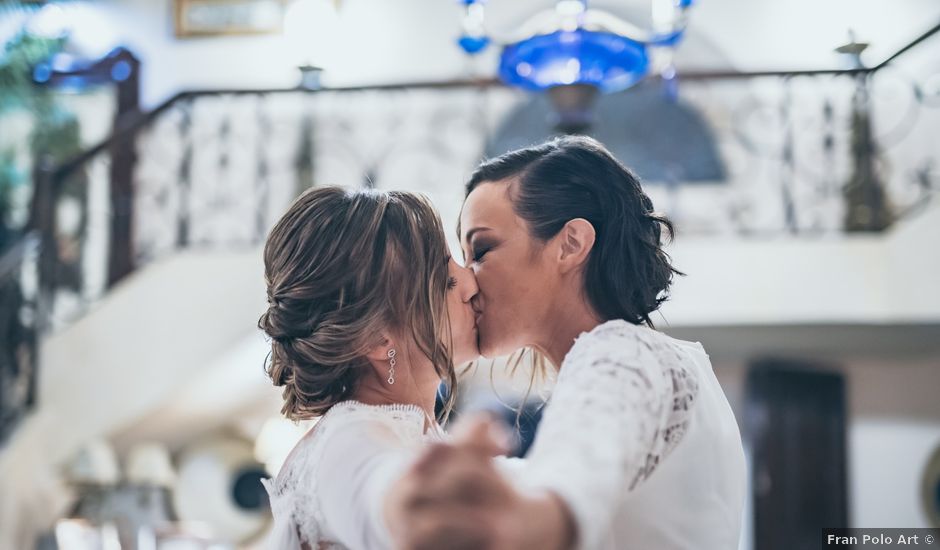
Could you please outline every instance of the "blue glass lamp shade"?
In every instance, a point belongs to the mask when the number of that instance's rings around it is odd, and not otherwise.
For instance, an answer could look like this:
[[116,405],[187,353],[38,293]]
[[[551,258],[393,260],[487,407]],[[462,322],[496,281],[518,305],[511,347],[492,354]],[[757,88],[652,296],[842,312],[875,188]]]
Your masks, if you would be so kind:
[[559,31],[549,34],[535,36],[507,46],[503,50],[500,62],[499,75],[504,82],[530,90],[538,91],[561,85],[582,84],[591,85],[606,93],[624,90],[639,81],[647,72],[649,62],[646,47],[641,43],[613,33],[579,29],[572,31]]
[[485,36],[473,36],[465,34],[458,38],[458,45],[463,49],[465,53],[472,55],[479,53],[489,45],[490,39]]

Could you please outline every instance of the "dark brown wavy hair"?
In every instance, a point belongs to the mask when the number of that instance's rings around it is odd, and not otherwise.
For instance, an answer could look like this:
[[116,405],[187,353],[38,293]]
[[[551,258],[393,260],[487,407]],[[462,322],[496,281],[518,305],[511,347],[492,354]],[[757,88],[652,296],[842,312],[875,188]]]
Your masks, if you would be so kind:
[[407,192],[345,189],[338,187],[322,187],[309,190],[297,199],[273,228],[264,247],[265,276],[269,306],[257,325],[271,338],[271,351],[266,362],[266,371],[276,386],[284,386],[282,414],[295,421],[322,415],[335,404],[351,397],[364,373],[371,367],[365,354],[381,343],[383,330],[413,338],[418,350],[430,359],[438,375],[449,383],[451,389],[446,411],[452,406],[456,378],[446,303],[448,249],[440,218],[428,199]]
[[622,319],[634,324],[653,325],[650,315],[666,301],[674,275],[682,275],[674,266],[661,244],[675,235],[673,225],[667,218],[654,212],[652,202],[643,190],[638,177],[614,157],[599,141],[585,136],[563,136],[538,145],[509,152],[479,165],[466,185],[466,196],[484,182],[510,181],[510,196],[515,213],[526,221],[531,237],[544,242],[552,238],[572,219],[583,218],[592,224],[596,233],[595,245],[590,254],[584,276],[584,290],[594,310],[605,320]]

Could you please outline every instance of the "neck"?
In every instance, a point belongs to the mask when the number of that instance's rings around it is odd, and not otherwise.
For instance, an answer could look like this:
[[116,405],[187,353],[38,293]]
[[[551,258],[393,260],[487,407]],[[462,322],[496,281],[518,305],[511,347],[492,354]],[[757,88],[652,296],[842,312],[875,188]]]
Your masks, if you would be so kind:
[[433,368],[429,365],[415,365],[403,361],[398,364],[408,368],[400,368],[394,384],[388,384],[386,375],[381,375],[388,367],[380,365],[378,369],[374,369],[361,380],[356,390],[352,395],[352,399],[370,405],[414,405],[423,410],[430,418],[434,418],[436,395],[440,380],[431,380],[420,382],[410,375],[414,372],[432,372]]
[[582,297],[578,296],[578,299],[556,302],[559,306],[554,308],[554,312],[548,316],[549,321],[544,332],[534,346],[551,360],[556,369],[560,370],[564,359],[573,346],[575,340],[581,333],[590,331],[604,322],[593,310]]

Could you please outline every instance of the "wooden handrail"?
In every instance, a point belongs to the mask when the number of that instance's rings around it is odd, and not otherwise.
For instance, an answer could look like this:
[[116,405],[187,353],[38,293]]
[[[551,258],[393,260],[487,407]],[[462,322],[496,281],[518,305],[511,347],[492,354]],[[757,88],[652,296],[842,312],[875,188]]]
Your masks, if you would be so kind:
[[[77,155],[57,165],[52,174],[54,181],[58,182],[74,170],[119,140],[124,139],[137,132],[162,113],[182,100],[215,95],[261,95],[302,92],[308,93],[323,92],[387,91],[410,89],[451,89],[471,87],[500,87],[505,85],[496,78],[460,79],[445,81],[420,81],[416,82],[309,89],[301,87],[258,89],[213,89],[189,90],[178,92],[147,112],[135,113],[121,121],[111,135]],[[680,74],[681,80],[688,81],[761,78],[767,77],[832,76],[850,76],[873,73],[883,68],[903,54],[940,31],[940,22],[873,67],[846,69],[743,71],[685,71]]]
[[881,69],[889,64],[903,54],[916,46],[939,32],[940,32],[940,21],[931,28],[901,48],[881,62],[874,66],[871,70],[873,72]]
[[[266,95],[300,93],[415,90],[425,89],[434,90],[501,87],[505,85],[495,78],[442,80],[358,86],[309,88],[302,87],[247,89],[208,89],[180,91],[153,108],[145,112],[138,108],[136,83],[119,95],[119,105],[124,105],[115,120],[110,135],[75,156],[53,165],[44,161],[34,172],[35,188],[30,226],[39,236],[42,243],[40,250],[40,279],[49,282],[55,272],[56,252],[54,245],[56,226],[53,209],[55,198],[68,177],[98,155],[106,151],[116,158],[110,168],[112,206],[116,214],[112,218],[112,234],[122,236],[111,241],[108,275],[109,286],[133,270],[131,243],[132,213],[122,206],[130,201],[133,194],[131,182],[134,166],[134,140],[140,131],[178,103],[201,97],[222,96]],[[697,81],[775,77],[784,78],[807,76],[854,76],[872,74],[940,31],[940,24],[936,24],[876,66],[848,69],[748,71],[683,71],[679,79],[686,81]],[[124,55],[136,64],[136,58],[127,51]]]
[[[447,89],[503,87],[507,86],[495,77],[482,79],[460,79],[444,81],[421,81],[417,82],[337,87],[325,87],[313,89],[300,87],[284,88],[238,89],[206,89],[181,91],[173,95],[149,111],[132,113],[119,122],[113,133],[74,157],[60,163],[52,170],[53,181],[60,182],[72,172],[98,154],[112,146],[115,142],[129,138],[160,115],[181,101],[202,97],[230,95],[264,95],[294,93],[381,91],[390,91],[414,89]],[[830,75],[837,76],[853,76],[860,73],[868,73],[876,70],[872,68],[855,69],[754,71],[750,72],[732,71],[690,71],[679,74],[682,80],[691,81],[772,77],[818,76]]]
[[0,281],[4,281],[10,277],[18,276],[21,263],[28,250],[37,247],[39,243],[39,236],[35,231],[31,231],[21,236],[0,256]]
[[256,89],[207,89],[182,91],[175,94],[151,110],[144,112],[131,113],[118,123],[117,127],[113,133],[79,154],[58,164],[52,171],[53,180],[60,182],[76,169],[117,142],[128,138],[147,125],[165,111],[182,101],[199,97],[231,95],[264,95],[296,93],[378,91],[390,91],[412,89],[456,89],[468,87],[481,87],[504,86],[499,80],[492,79],[470,79],[443,81],[430,81],[406,83],[309,89],[301,87]]

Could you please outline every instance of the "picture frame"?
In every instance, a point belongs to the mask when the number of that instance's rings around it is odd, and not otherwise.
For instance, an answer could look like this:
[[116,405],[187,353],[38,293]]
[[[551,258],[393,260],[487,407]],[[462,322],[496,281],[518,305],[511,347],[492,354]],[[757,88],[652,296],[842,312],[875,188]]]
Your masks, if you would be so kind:
[[235,35],[259,35],[281,33],[287,0],[174,0],[173,5],[174,33],[180,38]]

